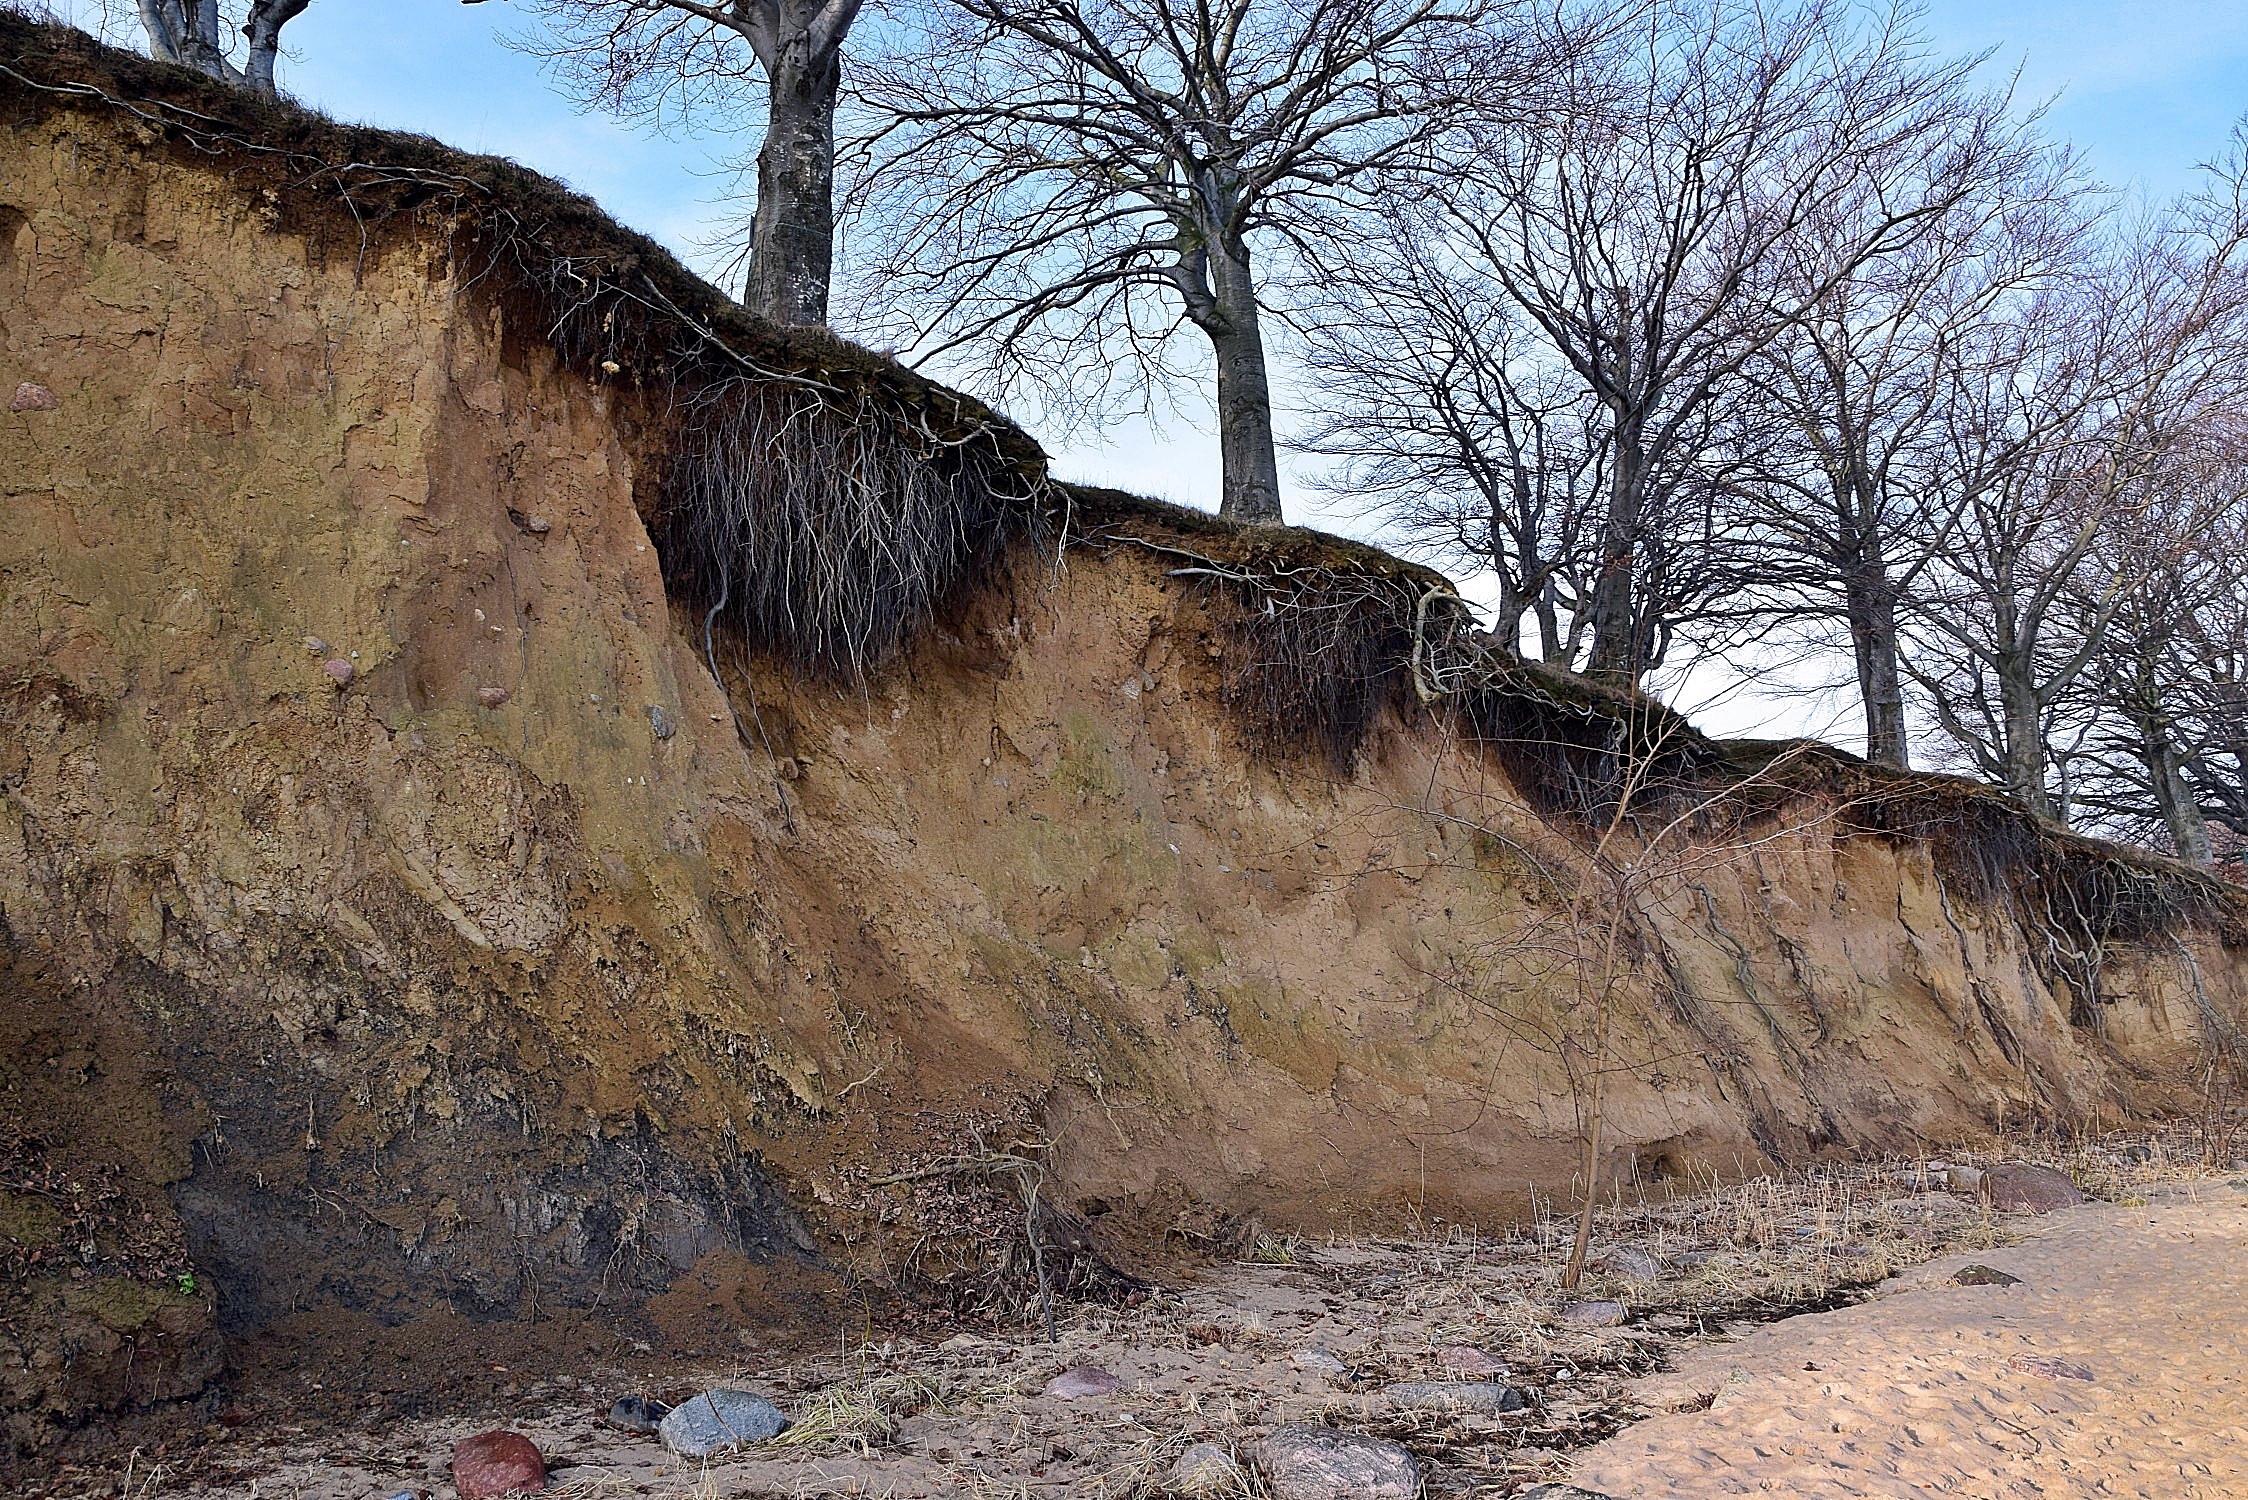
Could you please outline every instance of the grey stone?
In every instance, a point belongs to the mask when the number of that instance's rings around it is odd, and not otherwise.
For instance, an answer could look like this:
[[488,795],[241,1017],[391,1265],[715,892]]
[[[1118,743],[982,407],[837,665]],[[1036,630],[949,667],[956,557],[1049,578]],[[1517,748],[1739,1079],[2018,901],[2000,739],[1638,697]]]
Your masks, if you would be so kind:
[[1192,1496],[1246,1495],[1250,1492],[1247,1477],[1241,1467],[1225,1449],[1215,1444],[1205,1442],[1192,1445],[1174,1462],[1169,1479],[1170,1488],[1180,1494]]
[[1655,1278],[1660,1274],[1660,1265],[1656,1258],[1645,1250],[1630,1246],[1614,1246],[1592,1259],[1592,1265],[1597,1269],[1628,1280],[1643,1280]]
[[1256,1447],[1255,1458],[1266,1477],[1275,1500],[1415,1500],[1420,1488],[1419,1467],[1410,1453],[1397,1443],[1322,1427],[1284,1426],[1267,1435]]
[[671,1409],[666,1403],[635,1394],[631,1394],[619,1398],[612,1406],[607,1419],[610,1426],[626,1431],[640,1433],[653,1433],[658,1431],[661,1422]]
[[1560,1316],[1565,1323],[1581,1327],[1606,1327],[1620,1325],[1627,1315],[1623,1303],[1607,1300],[1596,1300],[1576,1304],[1562,1309]]
[[2053,1168],[2029,1165],[2007,1165],[1993,1168],[1985,1174],[1983,1189],[1994,1209],[2041,1214],[2084,1203],[2084,1194],[2067,1175]]
[[1463,1414],[1495,1414],[1520,1410],[1526,1405],[1520,1392],[1503,1383],[1492,1381],[1416,1381],[1395,1383],[1387,1387],[1384,1394],[1393,1406],[1416,1410]]
[[672,718],[662,706],[650,704],[647,709],[653,733],[657,739],[666,741],[672,738],[676,731],[676,726]]
[[1339,1378],[1345,1374],[1347,1368],[1344,1361],[1326,1350],[1314,1347],[1297,1350],[1289,1356],[1291,1365],[1300,1372],[1323,1376],[1330,1379]]
[[51,411],[59,408],[59,402],[52,391],[44,385],[33,382],[22,382],[17,388],[11,403],[11,410],[16,412]]
[[1607,1495],[1564,1483],[1543,1483],[1519,1492],[1516,1500],[1612,1500]]
[[680,1404],[660,1419],[659,1430],[665,1447],[685,1457],[700,1458],[745,1444],[768,1441],[787,1427],[785,1416],[769,1401],[750,1392],[716,1387]]
[[2021,1278],[1995,1268],[1979,1264],[1970,1264],[1955,1272],[1949,1279],[1952,1284],[1963,1286],[2009,1286],[2022,1284]]
[[1712,1267],[1727,1268],[1737,1264],[1737,1256],[1730,1252],[1714,1250],[1682,1252],[1672,1258],[1674,1263],[1682,1267],[1693,1269]]
[[1986,1174],[1978,1169],[1967,1166],[1955,1166],[1947,1169],[1944,1175],[1945,1182],[1952,1190],[1960,1192],[1976,1192],[1982,1188]]
[[1120,1389],[1122,1382],[1110,1372],[1093,1366],[1079,1366],[1059,1373],[1044,1385],[1043,1394],[1054,1399],[1072,1400],[1107,1395]]

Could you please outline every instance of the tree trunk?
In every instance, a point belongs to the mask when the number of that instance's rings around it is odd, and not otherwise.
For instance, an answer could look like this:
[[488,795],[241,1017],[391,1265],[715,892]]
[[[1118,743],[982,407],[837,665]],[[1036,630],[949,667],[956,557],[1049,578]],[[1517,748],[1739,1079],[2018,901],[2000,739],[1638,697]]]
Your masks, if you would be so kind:
[[766,135],[758,157],[757,200],[745,301],[752,310],[779,324],[816,327],[826,323],[834,240],[833,180],[835,159],[834,126],[840,79],[840,47],[814,57],[807,37],[784,38],[777,57],[768,64],[770,103]]
[[1221,516],[1242,522],[1277,525],[1283,522],[1270,390],[1255,287],[1245,244],[1213,248],[1210,259],[1216,316],[1203,325],[1212,341],[1217,369],[1217,398],[1222,466]]
[[254,0],[244,28],[248,49],[243,81],[256,93],[267,98],[277,97],[275,69],[281,29],[307,7],[309,0]]
[[138,6],[151,55],[162,61],[186,66],[222,81],[239,84],[244,78],[224,56],[217,0],[141,0]]
[[1899,641],[1894,594],[1883,577],[1854,574],[1845,581],[1845,606],[1854,648],[1866,728],[1866,758],[1875,764],[1902,769],[1910,769],[1899,664]]
[[2141,719],[2139,753],[2178,858],[2205,867],[2215,862],[2206,819],[2184,774],[2181,757],[2164,724]]
[[2004,738],[2004,761],[2008,791],[2027,809],[2040,818],[2051,819],[2055,814],[2046,781],[2046,764],[2041,707],[2034,682],[2035,663],[2032,654],[2024,652],[1996,662]]
[[182,62],[211,76],[233,82],[240,82],[240,76],[226,59],[221,38],[221,25],[217,0],[189,0],[186,10],[190,20],[182,44]]
[[1636,416],[1618,414],[1615,459],[1603,532],[1601,569],[1593,591],[1592,610],[1593,639],[1587,669],[1590,674],[1628,685],[1636,683],[1644,667],[1637,626],[1634,588],[1639,536],[1639,506],[1643,483],[1644,453]]

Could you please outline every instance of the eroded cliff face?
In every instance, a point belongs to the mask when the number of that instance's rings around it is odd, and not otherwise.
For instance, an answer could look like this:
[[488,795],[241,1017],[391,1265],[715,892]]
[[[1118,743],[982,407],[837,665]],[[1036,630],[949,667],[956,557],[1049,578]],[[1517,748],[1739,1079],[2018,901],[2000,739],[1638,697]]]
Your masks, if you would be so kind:
[[[897,1278],[906,1246],[972,1229],[978,1201],[936,1193],[943,1161],[1037,1145],[1047,1199],[1081,1214],[1113,1257],[1259,1220],[1274,1229],[1503,1218],[1575,1180],[1583,1079],[1545,1039],[1582,1021],[1582,995],[1542,957],[1566,898],[1540,864],[1568,838],[1493,762],[1428,718],[1385,723],[1354,769],[1253,755],[1221,694],[1223,641],[1201,599],[1139,540],[1183,544],[1152,512],[1096,548],[1018,559],[893,670],[846,692],[759,662],[714,679],[697,615],[673,606],[644,520],[658,431],[620,394],[582,379],[458,271],[440,226],[390,223],[365,243],[309,230],[228,170],[103,106],[51,102],[0,142],[0,390],[31,381],[55,397],[0,416],[0,1027],[0,1124],[25,1140],[0,1205],[24,1286],[3,1393],[23,1435],[92,1403],[191,1393],[217,1368],[211,1330],[285,1326],[322,1308],[393,1324],[444,1306],[484,1318],[581,1307],[687,1343],[742,1320],[818,1322],[838,1277]],[[1646,885],[1643,938],[1615,988],[1605,1175],[1645,1180],[2158,1104],[2198,1049],[2203,1012],[2248,1009],[2238,916],[2204,914],[2108,946],[2096,1005],[2057,980],[2053,934],[1927,841],[1867,834],[1832,795],[1782,796],[1745,836]],[[67,1169],[103,1186],[118,1225],[81,1240],[40,1214],[28,1173]],[[143,1352],[139,1383],[92,1379],[28,1327],[61,1308],[92,1344]]]

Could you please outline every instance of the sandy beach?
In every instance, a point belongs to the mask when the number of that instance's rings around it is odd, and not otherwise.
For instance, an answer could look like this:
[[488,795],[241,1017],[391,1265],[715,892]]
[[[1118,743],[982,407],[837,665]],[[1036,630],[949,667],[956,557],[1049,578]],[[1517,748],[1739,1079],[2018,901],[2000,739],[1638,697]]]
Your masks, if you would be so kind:
[[[1655,1404],[1713,1398],[1709,1409],[1657,1416],[1576,1457],[1573,1482],[1623,1500],[1777,1494],[1819,1500],[1823,1497],[2145,1497],[2149,1500],[2232,1500],[2248,1493],[2248,1184],[2221,1183],[2156,1191],[2144,1207],[2094,1203],[2043,1219],[2019,1244],[1969,1257],[1949,1256],[1905,1275],[1895,1290],[1865,1305],[1778,1323],[1731,1344],[1702,1347],[1642,1390]],[[1952,1285],[1951,1274],[1975,1262],[2019,1276],[2020,1285]]]

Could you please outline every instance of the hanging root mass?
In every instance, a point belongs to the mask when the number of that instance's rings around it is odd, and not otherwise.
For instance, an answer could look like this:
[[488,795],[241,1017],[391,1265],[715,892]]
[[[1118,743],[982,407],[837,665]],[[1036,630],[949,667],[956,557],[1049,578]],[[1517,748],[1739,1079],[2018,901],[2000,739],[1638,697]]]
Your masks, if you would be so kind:
[[1042,535],[1046,527],[1035,488],[986,444],[943,437],[909,409],[887,409],[871,400],[844,406],[832,398],[743,378],[702,393],[684,416],[664,482],[657,541],[675,595],[720,613],[754,650],[823,675],[854,682],[899,654],[961,588],[998,570],[1014,543]]

